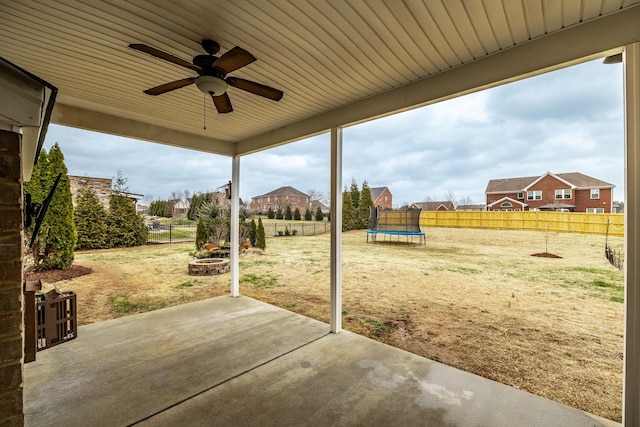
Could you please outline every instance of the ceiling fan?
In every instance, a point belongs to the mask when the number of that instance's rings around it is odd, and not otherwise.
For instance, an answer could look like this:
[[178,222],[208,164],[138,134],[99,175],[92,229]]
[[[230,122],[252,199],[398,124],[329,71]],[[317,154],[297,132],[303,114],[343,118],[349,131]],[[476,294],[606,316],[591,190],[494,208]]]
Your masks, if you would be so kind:
[[251,81],[227,75],[257,60],[255,57],[247,51],[237,46],[218,57],[214,56],[220,51],[220,45],[212,40],[204,39],[201,44],[207,54],[198,55],[194,57],[191,63],[182,59],[144,44],[130,44],[129,47],[197,72],[198,77],[190,77],[167,83],[148,89],[142,92],[154,96],[163,94],[195,83],[199,90],[211,96],[218,113],[228,113],[233,111],[230,99],[226,92],[229,85],[256,95],[277,101],[283,97],[283,92],[277,89]]

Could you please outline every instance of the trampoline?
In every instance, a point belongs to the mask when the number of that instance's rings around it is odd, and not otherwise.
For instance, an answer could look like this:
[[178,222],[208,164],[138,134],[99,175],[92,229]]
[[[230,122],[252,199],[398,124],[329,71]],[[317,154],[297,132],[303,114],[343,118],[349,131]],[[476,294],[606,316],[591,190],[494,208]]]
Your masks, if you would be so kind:
[[401,237],[405,237],[408,245],[417,236],[420,245],[426,245],[426,237],[425,233],[421,231],[419,223],[421,209],[416,209],[401,211],[380,211],[376,208],[371,208],[371,226],[367,231],[367,244],[370,238],[373,243],[376,243],[378,235],[382,235],[385,242],[388,235],[391,242],[394,236],[398,237],[396,241],[400,241]]

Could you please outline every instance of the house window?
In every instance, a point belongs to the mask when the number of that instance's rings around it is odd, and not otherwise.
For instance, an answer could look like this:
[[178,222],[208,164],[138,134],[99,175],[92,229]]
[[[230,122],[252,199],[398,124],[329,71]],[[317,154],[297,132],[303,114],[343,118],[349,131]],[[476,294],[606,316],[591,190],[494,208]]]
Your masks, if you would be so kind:
[[572,194],[571,193],[571,189],[559,189],[555,190],[555,198],[558,199],[571,199]]
[[540,190],[536,190],[534,191],[527,191],[527,200],[541,200],[542,198],[542,191]]
[[599,199],[599,189],[597,188],[593,188],[595,189],[591,189],[590,194],[590,198],[593,199]]
[[604,208],[587,208],[586,211],[588,213],[604,213]]
[[524,198],[524,192],[518,192],[517,195],[518,200],[523,200]]
[[501,205],[502,208],[511,208],[512,206],[513,205],[509,202],[503,202]]

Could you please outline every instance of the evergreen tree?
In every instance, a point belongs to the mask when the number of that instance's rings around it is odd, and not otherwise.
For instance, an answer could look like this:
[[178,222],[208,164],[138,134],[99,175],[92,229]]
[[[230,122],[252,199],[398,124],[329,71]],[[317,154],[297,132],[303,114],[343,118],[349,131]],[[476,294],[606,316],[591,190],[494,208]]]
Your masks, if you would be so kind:
[[317,221],[322,221],[324,220],[324,216],[323,214],[320,206],[318,206],[316,210],[315,219]]
[[359,205],[360,197],[358,186],[354,178],[352,178],[352,182],[349,190],[352,200],[352,205],[356,211]]
[[257,226],[255,220],[252,218],[250,222],[249,229],[249,237],[252,248],[256,246],[257,234]]
[[308,221],[312,220],[312,214],[309,208],[307,207],[305,211],[304,218]]
[[348,231],[356,229],[356,210],[353,205],[352,200],[351,193],[345,190],[343,194],[342,221],[342,231]]
[[300,211],[298,207],[297,206],[294,212],[293,219],[296,220],[301,220],[301,215]]
[[198,218],[196,233],[196,238],[195,242],[196,250],[200,250],[208,241],[210,233],[209,228],[205,222],[204,217]]
[[47,173],[49,183],[48,188],[52,187],[57,177],[61,176],[56,190],[50,203],[45,219],[47,232],[45,250],[45,256],[42,267],[50,269],[66,269],[70,267],[73,260],[77,237],[77,233],[73,218],[73,204],[69,180],[63,154],[57,142],[51,149],[47,157],[48,162]]
[[106,221],[107,213],[94,191],[86,187],[80,190],[76,202],[76,206],[74,210],[74,222],[76,226],[77,234],[77,238],[76,249],[95,249],[106,248],[108,244],[107,225]]
[[164,200],[159,200],[152,202],[149,208],[149,214],[153,216],[157,216],[169,218],[172,216],[172,212],[171,205],[168,201]]
[[268,210],[267,217],[269,219],[274,219],[275,217],[275,213],[270,206]]
[[255,246],[260,249],[265,250],[266,248],[266,239],[264,227],[261,218],[259,218],[256,233],[256,244]]
[[[48,165],[47,153],[45,149],[42,149],[32,171],[31,180],[24,183],[24,193],[30,195],[33,203],[42,204],[48,193],[48,181],[47,177]],[[29,228],[25,230],[25,235],[29,241],[30,240],[35,224],[35,219]]]
[[283,219],[284,217],[282,210],[280,207],[278,207],[275,218],[279,220]]
[[143,218],[136,213],[134,202],[127,195],[126,180],[119,169],[113,187],[110,199],[109,210],[107,217],[107,225],[110,247],[126,247],[142,245],[146,243],[147,229],[144,225]]
[[287,205],[285,212],[285,220],[289,220],[289,221],[293,219],[293,217],[291,207],[290,205]]
[[363,181],[362,190],[360,193],[360,199],[359,204],[357,210],[357,229],[368,229],[370,225],[370,208],[373,207],[373,202],[370,189],[368,185],[367,181]]

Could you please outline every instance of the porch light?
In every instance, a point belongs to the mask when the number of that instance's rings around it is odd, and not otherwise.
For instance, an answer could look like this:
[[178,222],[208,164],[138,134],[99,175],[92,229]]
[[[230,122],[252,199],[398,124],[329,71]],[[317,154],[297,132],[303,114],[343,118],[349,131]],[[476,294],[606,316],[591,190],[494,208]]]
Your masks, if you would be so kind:
[[201,92],[215,96],[219,96],[225,93],[229,85],[222,79],[217,77],[204,75],[196,78],[195,83],[198,88]]

